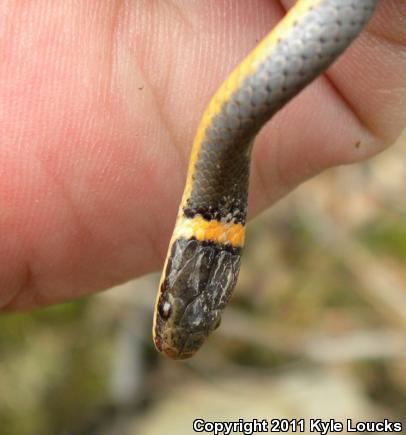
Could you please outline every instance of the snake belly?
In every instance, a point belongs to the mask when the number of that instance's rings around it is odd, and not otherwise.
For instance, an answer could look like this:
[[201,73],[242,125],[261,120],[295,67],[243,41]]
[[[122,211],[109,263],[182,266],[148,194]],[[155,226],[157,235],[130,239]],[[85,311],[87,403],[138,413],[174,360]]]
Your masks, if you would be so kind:
[[201,119],[193,144],[184,191],[159,286],[156,302],[153,327],[154,342],[157,350],[174,359],[189,358],[197,351],[210,333],[219,326],[222,313],[230,298],[239,273],[241,251],[244,244],[251,148],[255,137],[263,125],[279,110],[330,65],[357,36],[374,11],[378,0],[299,0],[282,20],[232,72],[212,98]]

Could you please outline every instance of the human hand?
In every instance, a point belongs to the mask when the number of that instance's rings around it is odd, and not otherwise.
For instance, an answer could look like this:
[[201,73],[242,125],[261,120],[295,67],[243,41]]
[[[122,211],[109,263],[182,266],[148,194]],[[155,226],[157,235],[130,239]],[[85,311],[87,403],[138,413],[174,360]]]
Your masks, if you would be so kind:
[[[69,299],[105,288],[153,270],[162,264],[181,195],[193,136],[204,107],[228,73],[281,18],[283,11],[279,1],[210,0],[203,2],[162,1],[118,2],[57,2],[41,0],[34,2],[7,2],[1,6],[0,123],[2,141],[0,145],[0,306],[4,310],[25,309]],[[382,0],[368,28],[336,64],[292,102],[266,126],[259,136],[253,153],[250,216],[271,204],[301,182],[330,166],[362,160],[375,154],[394,142],[405,125],[406,86],[406,5],[402,0]]]

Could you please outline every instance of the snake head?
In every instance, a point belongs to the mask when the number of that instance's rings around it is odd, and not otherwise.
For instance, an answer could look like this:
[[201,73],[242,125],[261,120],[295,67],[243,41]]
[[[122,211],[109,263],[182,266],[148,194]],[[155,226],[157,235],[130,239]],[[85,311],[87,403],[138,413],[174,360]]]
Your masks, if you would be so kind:
[[237,280],[240,264],[240,248],[236,248],[226,245],[192,239],[177,239],[172,243],[167,263],[161,280],[154,322],[154,341],[156,348],[167,356],[174,359],[183,359],[191,357],[201,346],[210,333],[219,326],[222,312],[229,301]]

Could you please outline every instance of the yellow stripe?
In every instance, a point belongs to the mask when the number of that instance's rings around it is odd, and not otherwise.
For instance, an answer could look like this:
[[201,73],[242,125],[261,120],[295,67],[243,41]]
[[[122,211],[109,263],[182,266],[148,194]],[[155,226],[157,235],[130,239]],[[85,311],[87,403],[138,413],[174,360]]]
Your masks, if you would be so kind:
[[179,216],[181,215],[181,211],[185,205],[187,200],[190,196],[192,184],[192,177],[195,170],[195,165],[197,158],[206,129],[211,123],[213,118],[218,114],[222,106],[239,87],[245,78],[255,72],[257,67],[265,58],[269,57],[276,46],[279,39],[287,35],[292,30],[295,21],[304,15],[304,13],[320,4],[321,0],[299,0],[295,5],[278,24],[248,55],[231,73],[212,98],[204,113],[197,130],[190,157],[186,184],[179,210]]
[[241,247],[244,245],[245,235],[245,229],[242,224],[230,222],[222,222],[215,220],[207,221],[198,215],[193,218],[188,218],[184,217],[178,218],[172,239],[184,238],[189,239],[193,237],[200,241],[209,241],[220,244],[229,244],[234,247]]

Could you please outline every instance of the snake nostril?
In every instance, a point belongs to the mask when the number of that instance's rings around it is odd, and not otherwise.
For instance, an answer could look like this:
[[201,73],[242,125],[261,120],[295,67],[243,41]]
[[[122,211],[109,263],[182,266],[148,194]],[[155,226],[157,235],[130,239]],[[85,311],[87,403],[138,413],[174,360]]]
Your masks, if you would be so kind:
[[172,306],[170,302],[166,300],[159,302],[158,310],[159,314],[163,320],[168,320],[171,315],[172,311]]

